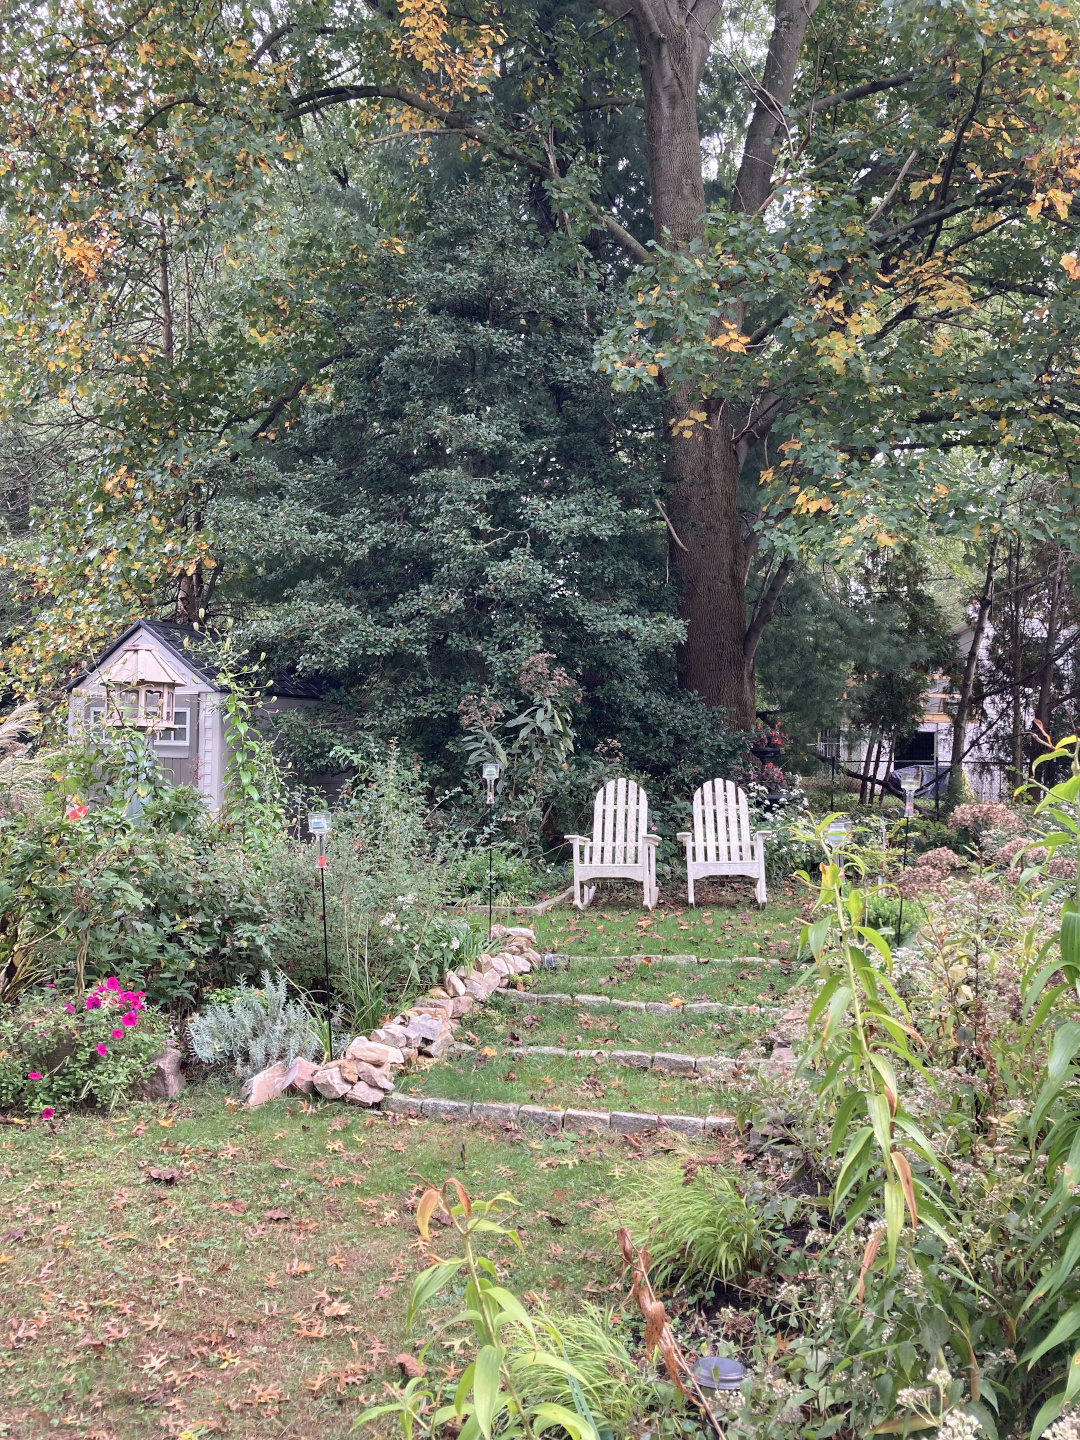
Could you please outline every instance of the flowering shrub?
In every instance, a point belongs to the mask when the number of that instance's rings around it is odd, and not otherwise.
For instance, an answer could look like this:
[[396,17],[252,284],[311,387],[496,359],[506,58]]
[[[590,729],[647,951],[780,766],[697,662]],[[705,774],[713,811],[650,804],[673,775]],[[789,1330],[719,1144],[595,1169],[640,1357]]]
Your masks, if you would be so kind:
[[769,746],[784,750],[790,747],[792,742],[791,737],[779,724],[772,726],[767,725],[764,721],[758,720],[751,735],[751,745],[761,747]]
[[955,807],[949,818],[949,826],[955,830],[968,829],[974,836],[979,837],[989,831],[1001,831],[1014,834],[1023,827],[1024,821],[1017,813],[1001,802],[978,803],[962,804]]
[[110,1108],[129,1095],[152,1070],[154,1057],[163,1049],[167,1033],[164,1018],[145,1008],[143,993],[125,989],[115,976],[108,977],[81,999],[67,998],[52,985],[28,995],[0,1021],[0,1106],[25,1108],[49,1118],[58,1107],[68,1107],[85,1100]]

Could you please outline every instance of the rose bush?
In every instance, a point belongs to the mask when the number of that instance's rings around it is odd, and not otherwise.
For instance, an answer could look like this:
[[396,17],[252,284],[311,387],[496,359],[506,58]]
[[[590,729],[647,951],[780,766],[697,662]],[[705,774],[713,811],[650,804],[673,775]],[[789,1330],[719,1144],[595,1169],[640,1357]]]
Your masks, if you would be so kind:
[[165,1046],[168,1028],[162,1015],[145,1007],[143,992],[126,990],[116,976],[109,976],[83,997],[72,998],[50,985],[27,994],[19,1004],[0,1018],[0,1106],[39,1112],[47,1118],[58,1109],[86,1101],[109,1109],[132,1094],[153,1068],[153,1060]]

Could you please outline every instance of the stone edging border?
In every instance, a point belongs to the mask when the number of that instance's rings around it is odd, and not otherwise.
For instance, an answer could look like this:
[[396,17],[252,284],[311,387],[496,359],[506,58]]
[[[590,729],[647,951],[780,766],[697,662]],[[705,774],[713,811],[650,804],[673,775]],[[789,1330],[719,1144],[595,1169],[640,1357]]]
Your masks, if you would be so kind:
[[569,1109],[557,1110],[538,1106],[486,1101],[467,1102],[429,1097],[408,1097],[393,1093],[384,1098],[381,1109],[385,1114],[417,1119],[437,1119],[451,1124],[478,1119],[498,1124],[509,1124],[584,1133],[594,1131],[633,1135],[665,1130],[691,1137],[705,1137],[732,1131],[737,1123],[731,1116],[712,1116],[702,1117],[631,1112],[601,1112]]
[[698,956],[693,954],[665,954],[654,952],[639,952],[631,954],[602,955],[598,954],[570,954],[566,952],[545,952],[555,962],[555,968],[568,968],[570,961],[591,962],[606,962],[635,961],[639,963],[646,961],[691,965],[745,965],[786,966],[791,968],[796,964],[793,960],[770,958],[765,956],[721,957]]
[[[597,1048],[589,1049],[543,1046],[509,1046],[501,1052],[500,1058],[521,1059],[531,1056],[571,1058],[613,1063],[644,1070],[655,1070],[662,1073],[687,1076],[700,1075],[715,1075],[718,1071],[733,1070],[741,1066],[765,1066],[777,1063],[773,1057],[703,1056],[664,1052],[643,1052]],[[478,1047],[457,1042],[447,1054],[456,1058],[478,1053]]]
[[524,989],[506,989],[500,992],[501,996],[512,1003],[527,1006],[558,1004],[597,1009],[618,1009],[672,1017],[682,1014],[720,1014],[730,1012],[772,1014],[782,1012],[780,1005],[748,1004],[709,1001],[691,1002],[675,1005],[664,1002],[649,1002],[586,994],[572,994],[560,992],[540,992]]

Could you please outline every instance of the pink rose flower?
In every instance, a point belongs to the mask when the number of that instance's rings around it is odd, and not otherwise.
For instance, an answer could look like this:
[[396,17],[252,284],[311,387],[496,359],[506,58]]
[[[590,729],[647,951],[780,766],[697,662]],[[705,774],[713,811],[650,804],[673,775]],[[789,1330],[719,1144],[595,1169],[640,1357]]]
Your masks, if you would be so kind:
[[42,1109],[41,1114],[42,1118],[47,1120],[52,1118],[55,1113],[55,1107],[47,1106]]
[[29,1072],[28,1079],[32,1081],[37,1081],[42,1079],[42,1074],[39,1072]]
[[96,1050],[99,1056],[103,1057],[107,1056],[108,1050],[104,1042],[99,1042],[96,1047]]
[[115,1040],[123,1038],[124,1032],[122,1029],[113,1029],[110,1033],[112,1038]]
[[122,1016],[122,1023],[126,1026],[130,1027],[137,1024],[137,1016],[134,1011],[129,1011]]

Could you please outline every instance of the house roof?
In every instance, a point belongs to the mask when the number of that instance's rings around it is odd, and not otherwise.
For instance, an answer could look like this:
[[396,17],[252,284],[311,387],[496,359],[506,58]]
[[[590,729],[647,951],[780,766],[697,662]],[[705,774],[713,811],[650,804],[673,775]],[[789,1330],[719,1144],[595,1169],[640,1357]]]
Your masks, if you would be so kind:
[[[219,683],[217,667],[205,653],[205,633],[189,625],[149,619],[142,619],[135,622],[97,656],[93,665],[69,683],[66,688],[70,691],[101,669],[108,659],[132,637],[141,631],[148,632],[171,654],[216,692],[224,692],[226,687]],[[322,687],[317,679],[282,675],[275,676],[270,686],[271,693],[278,698],[322,699]]]

